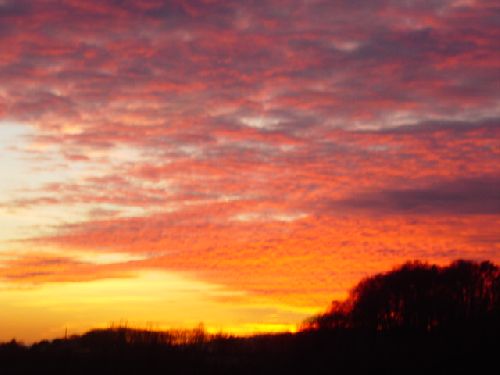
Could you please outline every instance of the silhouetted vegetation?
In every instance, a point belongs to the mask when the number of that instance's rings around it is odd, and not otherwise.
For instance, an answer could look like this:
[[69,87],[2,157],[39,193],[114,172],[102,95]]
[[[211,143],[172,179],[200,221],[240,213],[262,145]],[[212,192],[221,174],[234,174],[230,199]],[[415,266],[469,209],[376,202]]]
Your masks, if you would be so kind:
[[481,263],[459,260],[446,267],[439,267],[418,262],[408,263],[390,272],[369,277],[363,280],[352,290],[348,299],[342,302],[334,301],[330,309],[326,313],[312,318],[305,322],[302,329],[358,328],[381,331],[400,329],[420,331],[430,331],[435,329],[474,324],[493,324],[498,318],[500,310],[500,274],[497,266],[487,261]]
[[334,302],[326,313],[308,319],[297,334],[259,335],[245,338],[222,335],[208,335],[202,328],[161,332],[114,327],[108,329],[94,330],[80,336],[41,342],[28,346],[13,341],[0,345],[0,374],[134,374],[138,373],[191,374],[310,374],[375,372],[413,374],[425,372],[438,373],[479,373],[490,366],[496,366],[500,328],[500,272],[497,266],[489,262],[456,261],[446,268],[415,262],[406,264],[390,272],[366,278],[355,287],[346,301]]

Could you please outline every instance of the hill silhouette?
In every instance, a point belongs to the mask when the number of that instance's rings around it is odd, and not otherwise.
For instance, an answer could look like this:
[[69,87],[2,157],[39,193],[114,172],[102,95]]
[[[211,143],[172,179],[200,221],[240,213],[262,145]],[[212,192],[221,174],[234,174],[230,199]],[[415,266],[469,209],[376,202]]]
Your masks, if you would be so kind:
[[460,260],[444,267],[417,262],[407,263],[389,272],[368,277],[355,286],[346,301],[335,301],[326,312],[310,318],[303,323],[299,332],[247,337],[236,337],[224,335],[208,335],[201,326],[193,330],[176,330],[158,332],[117,327],[91,331],[79,336],[36,343],[28,347],[14,341],[0,345],[0,374],[133,374],[139,373],[192,374],[310,374],[374,372],[416,374],[424,372],[439,373],[476,373],[495,365],[500,334],[500,272],[498,267],[490,262],[476,262]]

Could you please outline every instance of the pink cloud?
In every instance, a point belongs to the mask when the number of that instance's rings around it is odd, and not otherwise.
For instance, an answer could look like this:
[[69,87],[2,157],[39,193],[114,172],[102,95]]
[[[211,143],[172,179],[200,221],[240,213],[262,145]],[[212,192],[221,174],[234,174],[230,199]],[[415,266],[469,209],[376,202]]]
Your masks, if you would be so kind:
[[[0,119],[30,127],[31,133],[20,147],[34,171],[53,170],[50,183],[44,180],[2,201],[1,208],[31,210],[52,206],[64,211],[84,207],[89,214],[74,222],[57,224],[51,234],[31,241],[60,247],[153,254],[151,259],[126,265],[127,271],[147,267],[195,272],[201,277],[274,298],[307,300],[307,289],[319,304],[334,290],[344,290],[362,275],[414,257],[444,261],[455,257],[496,258],[495,236],[488,228],[499,219],[494,192],[484,201],[480,184],[495,184],[500,171],[498,143],[500,128],[498,73],[500,66],[499,7],[490,1],[476,1],[467,6],[453,1],[405,2],[383,0],[366,3],[330,1],[289,1],[286,6],[274,1],[245,3],[220,1],[23,1],[4,1],[0,7],[0,41],[5,51],[0,58]],[[113,267],[90,273],[88,265],[67,261],[61,269],[23,260],[6,265],[6,279],[68,280],[86,278],[87,272],[97,278],[115,274]],[[415,204],[416,223],[403,211],[401,200]],[[462,189],[455,188],[465,181],[476,181]]]

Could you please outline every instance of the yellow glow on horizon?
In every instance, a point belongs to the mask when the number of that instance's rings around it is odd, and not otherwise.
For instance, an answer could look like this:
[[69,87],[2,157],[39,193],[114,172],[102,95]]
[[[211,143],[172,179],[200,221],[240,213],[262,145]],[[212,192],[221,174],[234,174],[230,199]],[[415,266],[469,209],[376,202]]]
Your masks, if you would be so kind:
[[253,324],[246,324],[237,326],[220,328],[208,326],[206,329],[208,333],[215,334],[222,332],[222,333],[238,335],[244,336],[253,334],[276,333],[288,332],[293,333],[297,332],[297,324],[264,323],[262,324],[257,323]]
[[[22,287],[6,283],[0,284],[0,321],[3,329],[0,335],[0,342],[14,338],[27,342],[32,342],[47,338],[61,337],[67,328],[69,334],[81,333],[93,328],[101,328],[126,322],[129,327],[162,329],[177,328],[183,329],[196,327],[200,323],[204,324],[208,332],[213,333],[221,332],[239,335],[262,332],[293,331],[298,321],[291,321],[285,309],[282,316],[276,313],[264,318],[256,312],[263,307],[252,306],[244,302],[238,305],[221,302],[218,297],[235,296],[241,298],[244,292],[228,290],[220,286],[193,280],[184,275],[154,271],[143,271],[136,278],[122,279],[109,279],[86,282],[50,283]],[[295,315],[302,317],[301,312]]]

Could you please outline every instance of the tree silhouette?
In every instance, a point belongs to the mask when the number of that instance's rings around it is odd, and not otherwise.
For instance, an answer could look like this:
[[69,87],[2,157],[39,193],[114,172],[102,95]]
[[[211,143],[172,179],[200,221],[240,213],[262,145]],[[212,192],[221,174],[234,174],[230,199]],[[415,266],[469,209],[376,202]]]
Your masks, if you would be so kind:
[[440,267],[419,262],[409,262],[394,270],[366,278],[353,288],[348,299],[344,302],[334,302],[326,313],[314,317],[305,322],[303,329],[363,328],[380,331],[398,329],[427,331],[448,326],[481,323],[488,321],[498,321],[500,310],[500,272],[497,266],[487,261],[480,263],[462,260],[458,260],[446,267]]

